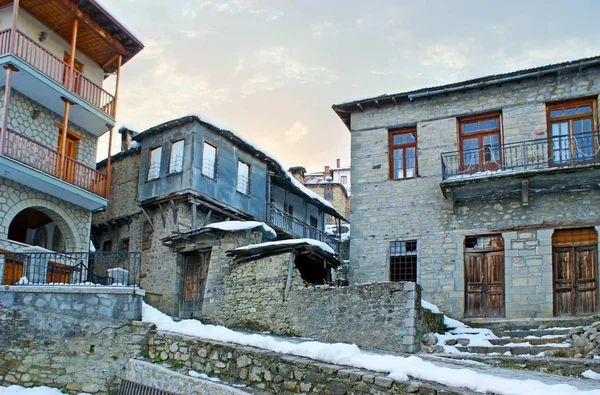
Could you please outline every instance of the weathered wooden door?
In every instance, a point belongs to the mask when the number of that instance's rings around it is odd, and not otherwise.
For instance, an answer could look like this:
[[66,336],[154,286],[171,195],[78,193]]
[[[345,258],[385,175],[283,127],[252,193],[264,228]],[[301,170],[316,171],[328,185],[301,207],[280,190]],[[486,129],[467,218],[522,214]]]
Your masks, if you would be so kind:
[[185,318],[199,316],[201,312],[204,293],[210,258],[210,251],[208,252],[199,252],[192,255],[188,255],[184,256],[180,306],[180,317]]
[[503,317],[505,313],[504,308],[504,251],[494,251],[493,252],[471,253],[465,253],[465,317]]
[[598,297],[597,282],[597,248],[594,244],[585,246],[576,246],[554,247],[553,252],[554,301],[554,313],[556,316],[567,315],[588,315],[597,312],[597,301]]

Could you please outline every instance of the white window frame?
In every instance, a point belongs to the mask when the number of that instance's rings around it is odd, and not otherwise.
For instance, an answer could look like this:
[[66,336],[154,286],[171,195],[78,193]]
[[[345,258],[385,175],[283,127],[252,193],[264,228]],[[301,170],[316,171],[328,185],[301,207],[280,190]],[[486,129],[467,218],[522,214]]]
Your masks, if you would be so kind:
[[[250,195],[250,176],[251,174],[250,169],[250,165],[242,160],[238,160],[236,190],[241,193],[245,195]],[[240,172],[241,167],[245,167],[246,171],[245,178]]]
[[[213,144],[204,139],[203,144],[202,161],[201,174],[214,180],[216,180],[217,176],[217,167],[218,149],[217,145]],[[212,165],[212,173],[211,170],[211,164],[206,159],[207,154],[206,149],[208,146],[214,149],[214,159]]]
[[154,148],[149,149],[148,158],[148,164],[147,181],[158,179],[160,176],[161,165],[162,159],[162,145]]
[[169,170],[169,174],[179,173],[183,171],[183,165],[185,144],[183,139],[175,141],[171,143],[170,149]]

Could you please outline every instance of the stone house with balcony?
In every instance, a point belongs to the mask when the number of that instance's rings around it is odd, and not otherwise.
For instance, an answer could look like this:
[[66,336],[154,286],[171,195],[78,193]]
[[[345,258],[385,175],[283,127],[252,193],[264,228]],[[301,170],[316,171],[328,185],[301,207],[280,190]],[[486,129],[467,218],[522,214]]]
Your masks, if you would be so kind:
[[[261,242],[245,234],[229,242],[226,231],[206,226],[225,221],[258,221],[267,223],[276,231],[278,239],[307,238],[319,240],[338,250],[340,242],[338,238],[325,233],[325,217],[329,215],[344,220],[330,204],[300,184],[273,159],[231,131],[220,128],[196,116],[185,116],[153,127],[138,134],[122,128],[122,151],[112,157],[112,175],[109,190],[110,201],[105,210],[95,213],[93,217],[93,239],[100,250],[109,250],[126,245],[133,250],[142,250],[142,286],[147,292],[145,300],[169,314],[183,317],[200,316],[206,298],[210,298],[219,285],[212,282],[211,267],[217,267],[213,262],[224,257],[223,247]],[[107,164],[104,160],[97,165],[101,172]],[[265,238],[274,236],[264,232]]]
[[[95,163],[98,138],[114,128],[121,67],[144,48],[139,39],[94,1],[82,0],[76,4],[65,0],[49,0],[42,2],[30,0],[2,0],[0,4],[0,63],[3,67],[0,94],[0,253],[43,251],[87,253],[89,249],[92,211],[107,206],[107,185],[110,174],[108,165],[103,173],[96,171]],[[36,274],[37,281],[74,282],[73,269],[57,262],[39,265],[40,272]],[[0,279],[3,284],[12,284],[28,274],[22,257],[17,259],[0,259]],[[115,74],[116,80],[115,90],[111,94],[102,87],[105,76]],[[84,277],[78,276],[78,281],[86,281]]]
[[598,96],[600,92],[600,56],[434,87],[339,104],[332,107],[351,132],[352,180],[350,282],[391,281],[415,281],[421,285],[423,298],[440,306],[446,314],[456,318],[511,319],[598,314],[598,232],[600,228],[600,145],[598,130]]

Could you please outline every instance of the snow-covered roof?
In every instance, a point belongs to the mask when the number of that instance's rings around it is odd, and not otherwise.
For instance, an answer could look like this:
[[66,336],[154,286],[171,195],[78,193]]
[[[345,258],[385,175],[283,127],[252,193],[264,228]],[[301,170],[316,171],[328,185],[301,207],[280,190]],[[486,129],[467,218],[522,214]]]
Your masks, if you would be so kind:
[[306,238],[300,239],[279,240],[257,244],[253,244],[237,248],[233,251],[241,251],[257,249],[275,246],[293,246],[310,245],[316,247],[321,250],[331,255],[335,255],[334,250],[330,246],[323,242],[317,240]]
[[262,222],[256,221],[225,221],[223,222],[213,223],[205,226],[202,228],[209,228],[232,232],[239,231],[249,230],[259,228],[263,231],[263,234],[269,238],[276,238],[277,235],[274,229]]
[[196,121],[205,126],[227,137],[236,144],[244,145],[247,149],[253,151],[255,155],[267,163],[275,174],[285,180],[287,184],[297,190],[299,194],[306,196],[318,205],[324,208],[327,213],[337,217],[344,218],[335,209],[332,204],[304,186],[299,182],[283,167],[279,161],[272,156],[267,154],[250,141],[236,133],[222,126],[218,126],[218,123],[206,120],[207,118],[198,114],[190,114],[160,124],[150,128],[131,138],[134,141],[140,141],[147,137],[176,126],[181,126],[190,122]]

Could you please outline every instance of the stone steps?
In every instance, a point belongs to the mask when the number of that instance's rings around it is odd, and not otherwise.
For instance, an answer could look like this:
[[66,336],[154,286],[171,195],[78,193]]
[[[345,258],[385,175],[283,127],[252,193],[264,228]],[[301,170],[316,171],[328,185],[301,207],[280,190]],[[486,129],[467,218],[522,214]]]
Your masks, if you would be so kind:
[[531,355],[536,356],[541,353],[551,352],[560,354],[560,350],[567,347],[541,346],[494,346],[490,347],[482,346],[456,346],[457,351],[480,354],[489,354],[493,353],[504,354],[509,351],[513,355]]
[[533,346],[561,343],[566,340],[566,336],[559,336],[561,337],[541,338],[542,337],[536,338],[512,337],[508,338],[490,339],[488,340],[492,345],[497,346],[503,346],[509,344],[514,344],[521,343],[525,344],[528,343]]

